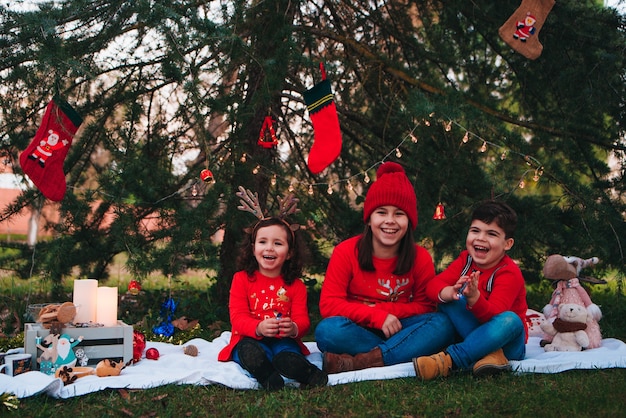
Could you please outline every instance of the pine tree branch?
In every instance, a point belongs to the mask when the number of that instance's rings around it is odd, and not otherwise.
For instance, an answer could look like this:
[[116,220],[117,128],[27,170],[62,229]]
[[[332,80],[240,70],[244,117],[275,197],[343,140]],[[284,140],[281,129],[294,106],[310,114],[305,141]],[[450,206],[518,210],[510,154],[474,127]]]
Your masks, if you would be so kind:
[[[383,64],[382,68],[387,73],[395,77],[428,93],[441,96],[448,94],[443,90],[428,84],[415,78],[403,71],[390,65],[385,63],[383,59],[354,39],[335,33],[330,33],[315,27],[302,27],[299,29],[308,31],[316,35],[334,40],[343,44],[366,59]],[[571,138],[591,143],[605,149],[616,151],[626,151],[626,146],[620,144],[616,142],[610,145],[587,135],[569,131],[565,131],[551,127],[517,119],[470,99],[465,99],[466,103],[504,122],[536,131],[544,132],[556,136],[567,138]]]

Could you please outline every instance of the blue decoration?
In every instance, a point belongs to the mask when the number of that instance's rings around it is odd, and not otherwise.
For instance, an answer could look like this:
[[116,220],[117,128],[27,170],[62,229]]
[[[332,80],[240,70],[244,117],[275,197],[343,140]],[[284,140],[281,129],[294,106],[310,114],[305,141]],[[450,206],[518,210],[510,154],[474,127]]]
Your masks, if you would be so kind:
[[168,297],[164,303],[161,306],[160,316],[162,319],[161,323],[153,328],[153,332],[158,335],[169,337],[174,334],[174,326],[172,323],[172,318],[177,306],[176,302],[174,301],[172,297]]

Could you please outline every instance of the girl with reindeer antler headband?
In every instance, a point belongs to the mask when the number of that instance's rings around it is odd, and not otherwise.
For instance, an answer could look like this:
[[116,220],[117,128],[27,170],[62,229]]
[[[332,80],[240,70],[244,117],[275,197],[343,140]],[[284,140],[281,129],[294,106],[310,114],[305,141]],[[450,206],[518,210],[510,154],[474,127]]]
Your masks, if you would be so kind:
[[284,387],[283,376],[295,380],[304,386],[311,387],[325,386],[329,380],[327,374],[308,361],[305,356],[311,354],[301,339],[310,330],[310,321],[307,304],[307,289],[301,279],[303,261],[302,248],[298,241],[299,224],[289,224],[284,217],[296,212],[298,200],[291,194],[287,194],[280,202],[279,216],[264,216],[257,194],[240,186],[236,195],[241,199],[239,209],[254,214],[258,220],[252,227],[244,229],[246,233],[237,262],[237,271],[233,278],[230,292],[229,307],[232,330],[230,343],[217,355],[220,361],[235,361],[255,378],[261,387],[268,390],[278,390]]

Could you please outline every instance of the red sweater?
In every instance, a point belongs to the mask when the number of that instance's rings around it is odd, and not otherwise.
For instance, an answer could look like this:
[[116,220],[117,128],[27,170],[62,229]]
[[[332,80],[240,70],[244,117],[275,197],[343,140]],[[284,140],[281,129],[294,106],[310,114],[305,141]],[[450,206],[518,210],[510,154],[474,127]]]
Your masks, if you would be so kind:
[[236,344],[244,337],[250,337],[259,340],[263,338],[256,335],[257,326],[262,320],[276,317],[279,313],[284,317],[289,317],[297,326],[298,334],[295,338],[305,356],[311,353],[300,339],[310,330],[310,321],[307,304],[307,289],[303,282],[299,279],[290,285],[286,285],[282,276],[271,278],[263,275],[257,271],[251,280],[245,271],[239,271],[234,275],[230,291],[229,308],[232,331],[230,342],[218,355],[218,361],[228,361],[232,359],[232,351]]
[[[506,311],[512,311],[519,316],[524,324],[527,338],[528,334],[526,315],[528,307],[526,297],[525,281],[520,269],[509,256],[505,254],[501,261],[495,267],[486,270],[479,268],[472,259],[467,275],[473,270],[477,270],[481,272],[478,283],[478,287],[480,291],[480,296],[476,303],[472,306],[471,311],[481,323],[489,321],[494,316]],[[426,291],[429,298],[434,301],[438,301],[438,295],[444,287],[455,284],[461,276],[468,262],[469,253],[465,249],[444,271],[439,274],[429,283]]]
[[396,265],[397,257],[389,259],[372,258],[376,272],[363,272],[359,266],[357,258],[357,243],[361,236],[357,236],[344,241],[336,246],[330,259],[322,287],[319,306],[322,317],[339,316],[346,317],[364,327],[381,329],[388,314],[392,314],[401,319],[415,315],[435,311],[437,305],[425,296],[426,285],[435,275],[434,266],[430,254],[422,247],[416,245],[416,258],[412,269],[406,274],[399,276],[393,274]]

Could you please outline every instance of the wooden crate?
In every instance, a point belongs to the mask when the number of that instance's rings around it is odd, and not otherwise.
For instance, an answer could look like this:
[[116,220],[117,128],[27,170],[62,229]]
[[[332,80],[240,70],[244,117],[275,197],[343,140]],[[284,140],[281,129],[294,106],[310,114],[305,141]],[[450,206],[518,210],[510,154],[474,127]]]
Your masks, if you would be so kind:
[[[83,339],[74,349],[82,348],[89,360],[87,366],[94,366],[103,359],[113,359],[117,361],[123,360],[125,363],[131,360],[133,355],[133,327],[128,325],[121,321],[118,321],[118,325],[113,327],[69,327],[63,328],[62,333],[76,339],[81,335]],[[43,351],[37,347],[38,339],[42,340],[50,334],[49,330],[45,328],[39,323],[26,323],[24,339],[25,343],[25,352],[32,355],[32,370],[39,370],[39,365],[37,360]]]

